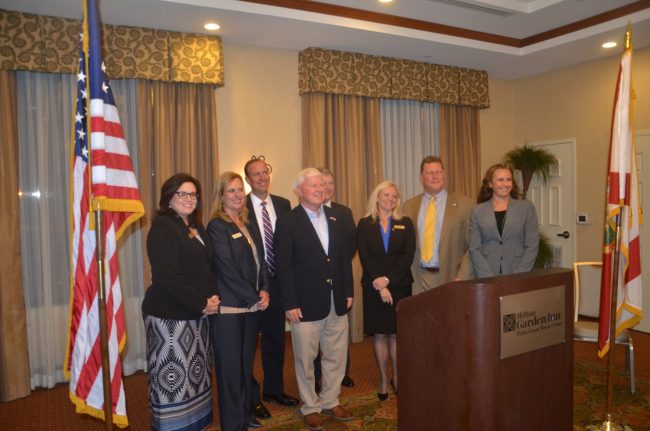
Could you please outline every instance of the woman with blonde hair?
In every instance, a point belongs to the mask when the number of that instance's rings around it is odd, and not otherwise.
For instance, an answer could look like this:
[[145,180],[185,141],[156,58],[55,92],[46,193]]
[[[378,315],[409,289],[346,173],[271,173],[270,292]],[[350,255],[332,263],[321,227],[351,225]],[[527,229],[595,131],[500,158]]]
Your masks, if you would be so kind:
[[263,243],[258,231],[250,227],[242,176],[230,171],[222,174],[219,178],[213,194],[212,217],[207,229],[213,249],[212,270],[216,279],[221,301],[218,313],[211,317],[210,333],[215,356],[221,431],[245,431],[249,427],[258,427],[262,425],[249,412],[254,355],[261,317],[260,312],[269,306],[268,280],[263,254]]
[[390,382],[397,394],[396,329],[396,306],[400,300],[411,295],[412,276],[411,267],[415,251],[415,231],[411,219],[400,213],[400,193],[396,183],[385,181],[376,186],[368,200],[367,215],[358,222],[357,233],[358,252],[363,269],[362,279],[364,318],[364,332],[374,335],[373,341],[375,355],[380,374],[380,380],[377,395],[381,401],[387,399],[388,376],[387,369],[389,356],[392,364],[392,378]]

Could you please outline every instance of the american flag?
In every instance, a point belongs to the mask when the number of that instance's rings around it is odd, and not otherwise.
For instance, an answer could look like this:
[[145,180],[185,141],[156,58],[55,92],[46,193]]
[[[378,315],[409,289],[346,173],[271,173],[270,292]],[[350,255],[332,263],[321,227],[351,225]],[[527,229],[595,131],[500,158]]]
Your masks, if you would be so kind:
[[78,413],[85,413],[104,419],[104,402],[101,351],[99,335],[98,290],[98,267],[96,259],[96,241],[93,210],[101,210],[103,215],[103,233],[106,301],[113,421],[117,426],[128,426],[120,356],[126,340],[122,299],[118,271],[117,241],[128,225],[145,214],[132,164],[102,58],[101,47],[101,27],[96,0],[84,0],[84,15],[80,54],[74,129],[71,191],[73,220],[72,227],[70,332],[67,345],[64,371],[70,380],[69,395]]

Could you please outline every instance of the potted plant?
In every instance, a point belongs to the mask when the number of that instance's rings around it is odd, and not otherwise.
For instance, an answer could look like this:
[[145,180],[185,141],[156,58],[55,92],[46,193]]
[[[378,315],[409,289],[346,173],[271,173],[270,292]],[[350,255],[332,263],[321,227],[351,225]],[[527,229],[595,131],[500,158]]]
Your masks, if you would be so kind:
[[526,195],[533,177],[536,174],[540,175],[545,183],[550,175],[552,168],[556,168],[558,164],[557,158],[551,153],[544,149],[535,147],[528,145],[524,145],[508,152],[504,158],[504,162],[511,165],[515,169],[521,171],[522,175],[522,194],[524,199],[526,199]]
[[[504,158],[504,162],[511,165],[515,169],[521,171],[522,175],[522,194],[524,199],[526,199],[526,195],[533,177],[536,174],[540,175],[544,183],[546,183],[552,169],[558,167],[558,159],[551,153],[542,148],[539,148],[528,145],[524,145],[508,152]],[[533,269],[541,269],[550,267],[553,262],[553,252],[548,237],[540,231],[538,255]]]

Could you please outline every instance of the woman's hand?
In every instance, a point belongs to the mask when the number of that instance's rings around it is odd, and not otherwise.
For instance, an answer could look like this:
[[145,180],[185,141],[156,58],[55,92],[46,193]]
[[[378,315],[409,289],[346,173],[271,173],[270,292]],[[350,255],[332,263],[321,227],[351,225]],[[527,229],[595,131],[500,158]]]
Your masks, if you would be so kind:
[[270,303],[270,297],[268,292],[263,290],[262,289],[259,293],[260,300],[258,301],[259,307],[262,311],[267,309]]
[[382,277],[378,277],[373,280],[373,287],[374,289],[379,291],[382,289],[387,288],[388,284],[388,278],[384,276],[380,276]]
[[218,295],[213,295],[207,299],[206,305],[203,311],[204,314],[207,315],[215,314],[217,313],[219,309],[220,299]]
[[388,288],[385,287],[379,291],[382,301],[382,302],[387,303],[391,305],[393,304],[393,299],[391,294]]

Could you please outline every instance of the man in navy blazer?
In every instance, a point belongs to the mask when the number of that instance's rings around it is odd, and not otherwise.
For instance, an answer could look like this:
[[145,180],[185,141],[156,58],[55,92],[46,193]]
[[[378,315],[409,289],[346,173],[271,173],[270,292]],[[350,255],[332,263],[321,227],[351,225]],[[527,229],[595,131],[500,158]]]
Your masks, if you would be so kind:
[[[279,217],[292,209],[290,203],[287,199],[269,193],[271,182],[271,167],[262,156],[254,157],[245,164],[244,169],[246,181],[251,188],[251,192],[247,197],[247,206],[251,225],[260,235],[264,243],[263,252],[269,275],[269,293],[271,300],[268,309],[262,312],[261,331],[261,354],[264,379],[262,392],[258,382],[254,378],[252,386],[251,409],[257,418],[270,418],[270,413],[260,400],[275,402],[285,406],[294,406],[298,404],[299,400],[284,393],[283,371],[284,363],[285,337],[285,322],[284,309],[282,305],[282,294],[277,273],[273,269],[274,265],[272,253],[273,245],[273,237],[276,221]],[[270,224],[270,232],[266,232],[264,228],[264,207],[266,210]],[[271,250],[270,257],[266,251]]]
[[[274,244],[275,256],[282,292],[285,314],[290,323],[295,362],[295,369],[300,396],[303,402],[301,409],[305,424],[311,430],[322,430],[324,420],[322,413],[341,421],[352,420],[352,414],[339,403],[340,386],[344,376],[348,342],[348,324],[347,313],[353,302],[353,283],[350,253],[342,224],[328,207],[323,206],[323,176],[316,168],[307,168],[300,172],[295,183],[295,190],[301,204],[277,220]],[[318,352],[319,344],[322,352],[323,387],[320,396],[316,393],[313,361]]]
[[[331,208],[337,220],[343,223],[345,235],[348,243],[348,250],[350,254],[350,259],[352,259],[356,253],[356,226],[352,212],[350,208],[346,206],[333,201],[334,193],[334,179],[333,172],[327,168],[318,168],[323,175],[324,185],[324,205]],[[320,392],[321,386],[320,384],[322,371],[321,368],[321,358],[319,353],[314,362],[316,383],[316,392]],[[346,363],[345,375],[341,385],[348,387],[354,387],[354,380],[349,376],[350,360],[350,356],[348,351]]]

